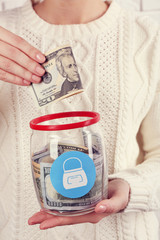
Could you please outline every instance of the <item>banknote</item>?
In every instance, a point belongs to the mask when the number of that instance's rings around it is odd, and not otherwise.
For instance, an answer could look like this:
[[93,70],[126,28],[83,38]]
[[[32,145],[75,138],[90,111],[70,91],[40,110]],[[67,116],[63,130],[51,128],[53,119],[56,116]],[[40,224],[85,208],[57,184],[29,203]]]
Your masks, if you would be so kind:
[[34,95],[34,97],[39,106],[40,107],[44,106],[47,104],[57,100],[61,100],[62,99],[81,92],[83,91],[83,89],[80,76],[78,70],[71,46],[66,45],[68,46],[63,46],[56,49],[46,54],[46,60],[44,64],[42,64],[46,71],[42,79],[41,83],[37,84],[32,83],[34,84],[31,85]]
[[33,154],[32,158],[32,162],[33,161],[37,163],[38,163],[41,161],[39,160],[47,156],[50,156],[50,152],[49,149],[46,149],[46,151],[41,152],[38,154]]
[[[52,163],[57,157],[66,152],[71,151],[77,151],[82,152],[88,154],[88,148],[83,146],[79,146],[72,144],[60,143],[58,142],[56,147],[51,144],[47,144],[43,149],[38,152],[33,153],[32,156],[32,161],[39,163],[40,161],[44,162],[48,162]],[[52,158],[52,155],[53,157],[52,151],[57,151],[57,153],[54,153],[55,158]]]
[[34,184],[36,189],[37,189],[36,193],[39,195],[38,198],[40,202],[41,207],[44,207],[44,203],[42,193],[41,183],[40,176],[40,164],[36,163],[37,162],[32,161],[32,170],[34,177],[35,184]]
[[58,146],[58,156],[59,156],[63,153],[70,151],[77,151],[82,152],[88,154],[88,148],[83,146],[78,146],[73,144],[59,143]]
[[[40,200],[40,204],[43,208],[44,204],[43,199],[47,199],[42,196],[42,192],[41,175],[43,174],[43,170],[41,174],[40,165],[40,163],[50,164],[49,166],[51,167],[55,159],[53,159],[50,155],[50,149],[52,145],[50,146],[49,142],[48,144],[38,151],[32,154],[32,166],[35,184],[36,190],[38,191],[36,191],[39,197],[37,198]],[[86,147],[73,145],[64,143],[58,143],[58,148],[57,155],[59,156],[65,152],[70,151],[78,151],[86,153],[88,153],[88,149]],[[54,198],[53,197],[55,198],[55,193],[58,197],[56,198],[59,199],[61,198],[61,195],[55,192],[51,183],[49,176],[46,179],[46,183],[48,187],[46,188],[46,192],[45,196],[48,196],[49,201]],[[44,192],[44,186],[43,188],[43,194]],[[51,199],[50,199],[50,194],[52,197]],[[51,190],[52,188],[52,192]]]
[[48,149],[48,144],[46,145],[41,149],[38,150],[40,151],[37,151],[33,153],[32,152],[32,157],[35,157],[42,153],[46,152]]
[[45,208],[50,210],[67,211],[83,210],[91,208],[97,204],[102,198],[102,194],[99,185],[101,178],[97,179],[96,180],[94,186],[90,191],[90,192],[83,196],[79,198],[73,198],[75,199],[65,197],[58,193],[54,188],[51,182],[50,177],[50,172],[52,164],[48,163],[41,162],[40,164],[41,180],[42,193],[43,197],[44,205]]
[[[104,143],[101,135],[97,132],[88,131],[84,129],[83,130],[82,132],[84,141],[84,146],[88,148],[88,152],[91,158],[93,159],[95,167],[96,167],[96,175],[97,181],[98,183],[98,178],[100,183],[99,187],[103,194],[103,198],[107,198],[108,194],[108,169],[107,158],[106,156]],[[100,173],[101,175],[101,180],[100,177]]]
[[[67,211],[83,210],[92,208],[97,203],[102,199],[102,169],[103,159],[101,154],[96,155],[95,151],[93,155],[93,160],[95,165],[96,171],[96,180],[91,190],[85,195],[79,198],[75,199],[68,198],[63,196],[56,191],[53,186],[50,179],[50,170],[53,163],[55,159],[51,158],[50,152],[52,145],[47,144],[43,149],[35,153],[32,157],[32,162],[35,173],[38,169],[40,175],[35,175],[38,193],[42,200],[40,202],[42,206],[42,201],[44,207],[50,210]],[[57,151],[57,155],[59,156],[64,153],[70,151],[79,151],[88,154],[88,148],[83,146],[79,146],[72,144],[60,143],[59,141]],[[40,184],[38,183],[40,179]]]

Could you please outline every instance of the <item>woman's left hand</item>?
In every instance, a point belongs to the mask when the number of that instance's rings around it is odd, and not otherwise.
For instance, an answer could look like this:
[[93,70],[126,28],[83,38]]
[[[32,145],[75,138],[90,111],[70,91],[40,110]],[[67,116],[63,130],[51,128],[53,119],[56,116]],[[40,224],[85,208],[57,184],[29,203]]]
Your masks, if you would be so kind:
[[28,221],[28,225],[40,224],[40,229],[44,230],[50,228],[58,226],[69,225],[70,225],[89,222],[90,223],[97,223],[103,218],[115,213],[117,213],[122,210],[127,206],[129,199],[129,195],[130,189],[129,184],[125,181],[121,179],[116,179],[109,181],[108,188],[108,199],[102,201],[97,204],[95,208],[94,212],[88,214],[77,216],[70,216],[72,217],[64,216],[58,216],[47,213],[44,209],[39,212],[34,214]]

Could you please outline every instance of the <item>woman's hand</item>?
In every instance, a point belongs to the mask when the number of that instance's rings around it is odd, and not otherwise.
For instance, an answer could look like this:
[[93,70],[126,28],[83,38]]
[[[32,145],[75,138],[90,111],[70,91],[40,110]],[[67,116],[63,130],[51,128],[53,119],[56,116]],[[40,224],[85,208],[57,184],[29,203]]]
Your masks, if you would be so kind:
[[45,61],[45,57],[40,51],[33,47],[23,39],[20,37],[16,35],[1,27],[0,28],[0,80],[1,80],[15,84],[20,85],[28,85],[32,82],[37,83],[41,81],[41,77],[45,72],[44,68],[38,63],[42,63]]
[[43,210],[39,212],[34,214],[28,221],[28,225],[40,224],[40,229],[46,229],[58,226],[66,225],[70,225],[89,222],[92,223],[96,223],[100,221],[101,219],[114,213],[116,213],[122,210],[127,206],[129,199],[129,195],[130,189],[129,184],[125,181],[121,179],[115,179],[111,181],[110,181],[108,185],[108,199],[102,201],[96,205],[95,210],[94,212],[87,214],[79,216],[73,216],[69,217],[65,216],[56,216],[48,213]]

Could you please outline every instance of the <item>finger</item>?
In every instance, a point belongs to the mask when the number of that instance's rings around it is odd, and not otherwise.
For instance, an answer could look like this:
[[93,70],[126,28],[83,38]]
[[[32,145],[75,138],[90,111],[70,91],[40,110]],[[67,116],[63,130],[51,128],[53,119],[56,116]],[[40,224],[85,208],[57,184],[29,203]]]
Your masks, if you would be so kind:
[[104,214],[101,214],[92,213],[88,214],[79,216],[69,217],[58,216],[53,218],[50,218],[44,221],[40,224],[40,229],[43,230],[50,228],[56,227],[59,226],[71,225],[83,223],[88,223],[86,222],[93,223],[98,223],[104,216]]
[[114,213],[118,212],[122,210],[127,206],[129,199],[130,188],[129,183],[122,179],[115,179],[110,181],[109,180],[108,189],[108,195],[109,199],[104,200],[97,204],[97,205],[95,208],[95,212],[98,213]]
[[99,214],[99,215],[94,212],[89,214],[78,216],[73,216],[69,217],[65,216],[55,216],[48,214],[45,215],[41,214],[37,216],[38,215],[33,216],[36,218],[34,219],[32,218],[30,223],[34,221],[34,224],[41,223],[40,225],[40,229],[44,230],[45,229],[52,228],[58,226],[71,225],[83,223],[88,222],[92,223],[96,223],[100,221],[104,216],[104,214]]
[[9,73],[17,76],[21,78],[25,79],[34,83],[37,83],[41,81],[41,77],[37,76],[38,75],[33,74],[24,68],[21,67],[21,66],[10,60],[1,56],[0,57],[0,69],[4,69],[2,70],[5,71]]
[[31,82],[19,77],[6,72],[1,69],[0,70],[0,80],[2,80],[6,82],[13,83],[17,85],[26,86],[30,85]]
[[5,43],[1,41],[0,42],[0,55],[1,55],[6,58],[12,60],[20,65],[24,68],[29,70],[31,72],[39,76],[42,76],[45,72],[44,68],[38,63],[34,61],[22,52],[14,47]]
[[112,198],[105,200],[102,201],[96,205],[95,210],[96,213],[106,213],[111,214],[116,213],[120,211],[125,208],[128,202],[127,199],[124,198],[120,196],[119,197],[117,196],[113,196]]
[[39,63],[43,63],[45,60],[45,56],[37,49],[32,46],[26,41],[22,38],[1,27],[0,28],[0,39],[5,42],[17,48],[23,52],[31,58],[39,62]]
[[41,211],[36,213],[31,217],[29,218],[28,223],[30,225],[38,224],[50,218],[54,218],[54,215],[52,215],[44,211]]
[[[44,211],[40,211],[32,216],[28,221],[28,223],[29,225],[40,224],[40,229],[46,229],[58,226],[69,225],[77,224],[86,222],[95,223],[99,222],[104,216],[104,214],[97,214],[94,212],[89,214],[78,216],[66,217],[68,216],[56,216],[48,213]],[[105,215],[106,217],[106,214]]]
[[119,204],[115,198],[111,198],[111,199],[101,201],[100,204],[99,202],[95,208],[95,212],[98,213],[107,213],[105,212],[112,214],[112,213],[116,213],[119,209]]

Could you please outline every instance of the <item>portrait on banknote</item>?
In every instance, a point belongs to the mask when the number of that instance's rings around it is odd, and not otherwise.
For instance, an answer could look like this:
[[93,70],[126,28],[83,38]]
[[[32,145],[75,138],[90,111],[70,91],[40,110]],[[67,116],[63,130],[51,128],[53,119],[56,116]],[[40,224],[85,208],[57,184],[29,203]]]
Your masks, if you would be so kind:
[[71,48],[65,48],[67,49],[63,49],[59,50],[56,56],[56,65],[57,69],[62,76],[65,80],[62,85],[61,88],[61,90],[59,96],[61,97],[72,92],[72,91],[82,89],[82,86],[79,73],[78,72],[77,64],[76,63],[74,57],[72,53]]
[[77,65],[73,54],[72,49],[70,46],[65,46],[57,49],[47,54],[46,55],[46,60],[42,67],[44,67],[46,71],[42,79],[41,83],[37,84],[32,84],[32,88],[37,101],[40,107],[45,105],[53,101],[60,100],[62,99],[81,92],[83,91],[83,89]]

